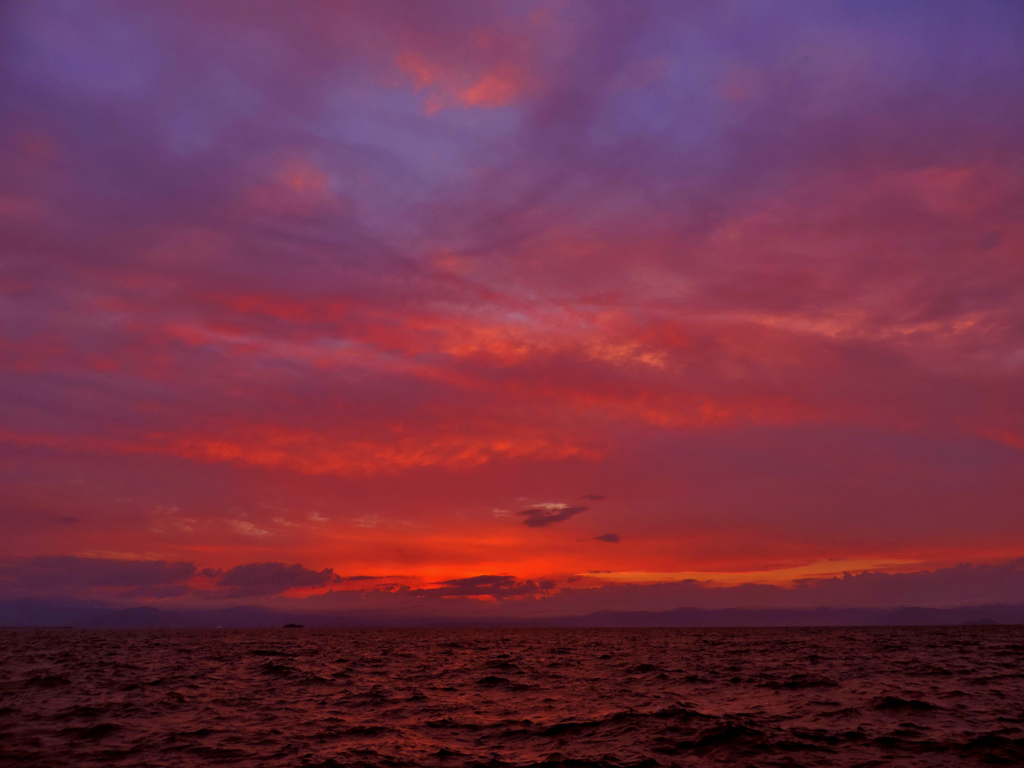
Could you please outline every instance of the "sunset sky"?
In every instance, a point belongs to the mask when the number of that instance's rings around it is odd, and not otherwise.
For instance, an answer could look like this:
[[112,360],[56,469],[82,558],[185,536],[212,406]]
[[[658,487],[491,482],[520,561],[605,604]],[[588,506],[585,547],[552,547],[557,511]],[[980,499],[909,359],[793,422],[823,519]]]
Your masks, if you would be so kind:
[[437,612],[489,604],[513,611],[721,604],[763,605],[818,589],[812,603],[1024,601],[1024,325],[1024,3],[1011,1],[745,0],[646,2],[197,2],[6,2],[0,5],[0,597],[71,597],[162,604],[302,599],[325,609],[427,603]]

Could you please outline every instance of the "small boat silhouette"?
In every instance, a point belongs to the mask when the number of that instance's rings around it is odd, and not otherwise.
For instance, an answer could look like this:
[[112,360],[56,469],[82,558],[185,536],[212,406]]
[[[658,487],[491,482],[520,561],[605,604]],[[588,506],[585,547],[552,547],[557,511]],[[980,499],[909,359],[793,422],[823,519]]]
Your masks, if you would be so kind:
[[289,624],[285,624],[283,628],[304,628],[304,624],[291,623],[287,623]]

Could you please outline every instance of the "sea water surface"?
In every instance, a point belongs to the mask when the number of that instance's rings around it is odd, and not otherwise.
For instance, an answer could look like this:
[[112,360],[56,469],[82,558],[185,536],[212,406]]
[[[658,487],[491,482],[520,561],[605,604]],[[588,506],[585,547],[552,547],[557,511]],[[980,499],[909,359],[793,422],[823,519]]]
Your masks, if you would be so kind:
[[944,627],[934,628],[403,630],[0,630],[0,763],[46,766],[118,765],[129,766],[248,765],[259,766],[704,766],[944,766],[1024,764],[1024,627]]

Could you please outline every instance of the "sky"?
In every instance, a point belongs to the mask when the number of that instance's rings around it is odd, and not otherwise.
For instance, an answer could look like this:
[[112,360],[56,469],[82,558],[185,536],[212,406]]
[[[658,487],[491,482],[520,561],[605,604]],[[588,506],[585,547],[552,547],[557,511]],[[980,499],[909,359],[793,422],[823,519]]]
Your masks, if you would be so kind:
[[0,4],[0,597],[60,597],[161,605],[291,601],[331,609],[576,613],[610,607],[948,604],[1024,600],[1024,9],[1017,0],[582,2],[37,2]]

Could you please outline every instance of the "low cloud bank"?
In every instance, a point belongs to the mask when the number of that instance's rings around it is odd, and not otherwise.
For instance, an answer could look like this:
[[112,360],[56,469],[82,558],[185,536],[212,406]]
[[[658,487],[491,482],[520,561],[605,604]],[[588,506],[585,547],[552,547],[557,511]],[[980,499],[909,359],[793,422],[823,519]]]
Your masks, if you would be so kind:
[[[420,587],[398,582],[382,583],[374,577],[341,576],[329,568],[318,571],[299,565],[270,562],[242,564],[227,570],[199,569],[194,563],[58,556],[12,559],[0,565],[0,599],[105,600],[133,606],[160,600],[173,605],[201,605],[212,599],[269,601],[323,611],[375,611],[397,615],[570,616],[606,610],[627,611],[660,611],[684,607],[708,609],[741,608],[891,608],[909,606],[941,608],[1001,603],[1024,604],[1024,558],[997,565],[962,564],[935,570],[893,574],[869,572],[822,579],[804,579],[790,588],[752,584],[718,588],[696,580],[654,584],[610,584],[598,587],[560,587],[553,579],[521,579],[503,573],[447,580]],[[305,598],[290,590],[328,590]]]
[[[0,597],[7,599],[31,597],[42,598],[83,599],[102,598],[123,600],[198,597],[242,598],[278,595],[295,588],[318,588],[343,581],[330,568],[317,572],[297,564],[289,565],[274,562],[242,564],[226,571],[218,569],[199,569],[191,562],[177,562],[58,556],[29,558],[12,560],[0,566]],[[197,576],[204,580],[200,586],[188,583]]]
[[318,572],[307,569],[297,564],[289,566],[282,563],[270,562],[266,563],[254,563],[236,566],[220,576],[218,583],[221,588],[229,588],[229,597],[243,597],[276,595],[294,588],[317,588],[342,581],[330,568]]
[[51,597],[72,598],[93,597],[98,592],[108,592],[130,599],[162,598],[183,596],[189,592],[186,582],[197,574],[197,568],[193,563],[179,562],[85,558],[70,556],[43,556],[31,558],[10,560],[0,566],[0,595],[10,598],[21,597]]

